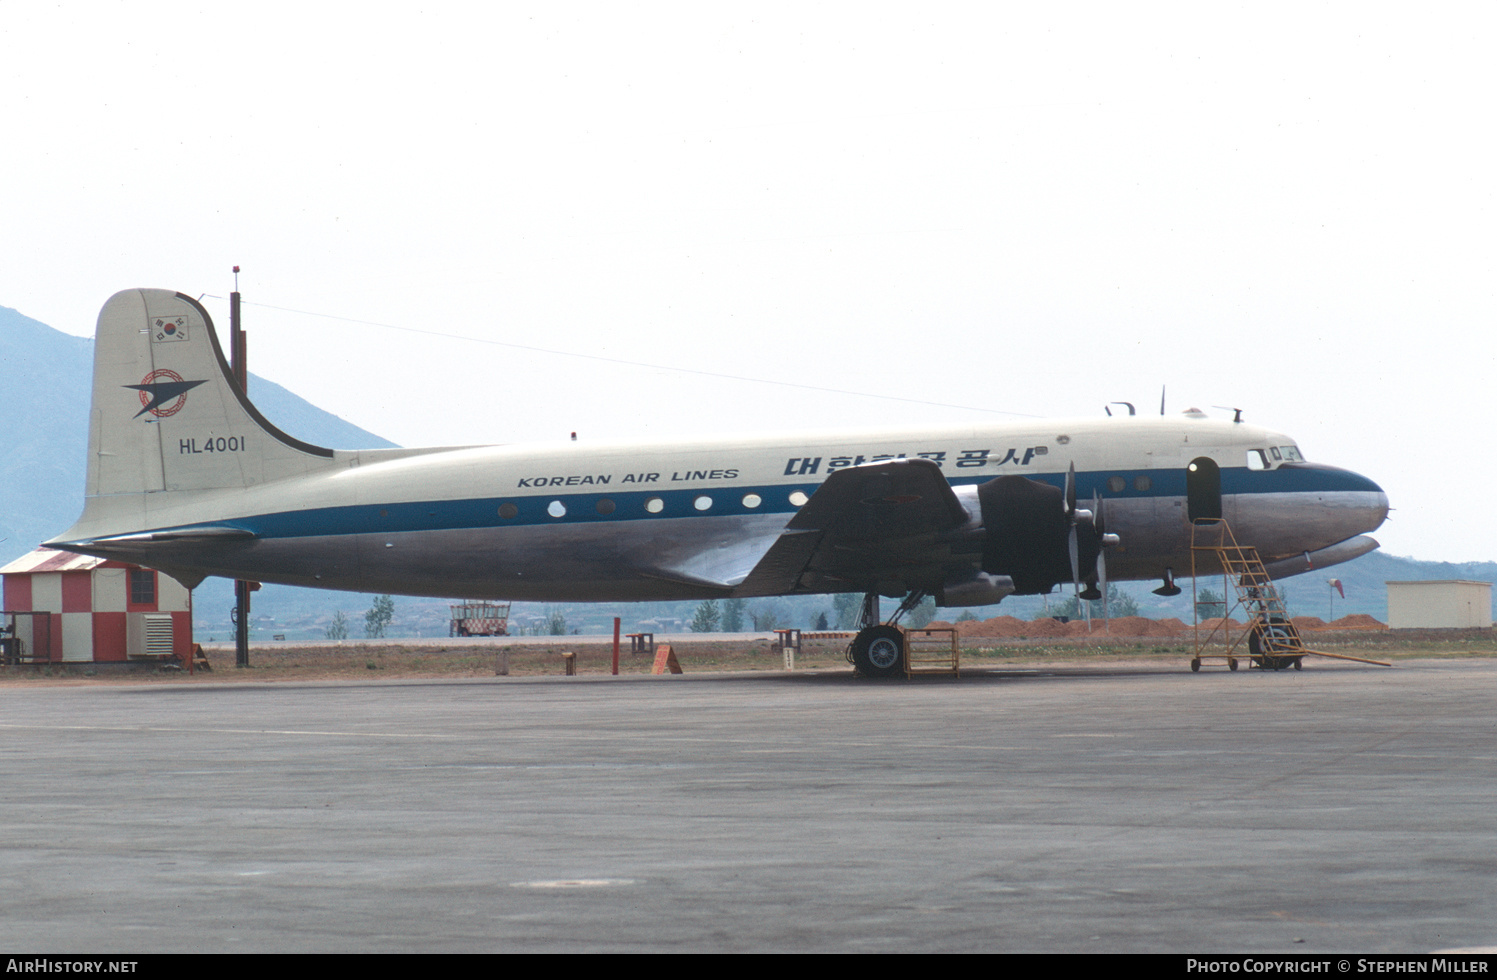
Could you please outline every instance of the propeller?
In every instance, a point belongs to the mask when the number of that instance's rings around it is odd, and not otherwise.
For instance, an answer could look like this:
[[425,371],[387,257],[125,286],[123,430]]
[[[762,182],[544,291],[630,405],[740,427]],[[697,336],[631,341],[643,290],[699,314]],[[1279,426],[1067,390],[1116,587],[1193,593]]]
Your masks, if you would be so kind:
[[[1107,532],[1104,502],[1099,489],[1094,489],[1090,509],[1078,507],[1075,465],[1073,461],[1068,466],[1063,487],[1063,510],[1067,524],[1067,548],[1074,593],[1078,600],[1094,601],[1102,598],[1105,617],[1108,611],[1107,580],[1105,549],[1119,543],[1119,536]],[[1080,531],[1081,525],[1086,525],[1092,530],[1088,542],[1088,556],[1093,560],[1094,574],[1089,576],[1084,591],[1082,578]],[[1087,616],[1090,622],[1090,607],[1086,606]]]
[[1104,547],[1099,551],[1097,562],[1098,579],[1102,595],[1104,619],[1110,626],[1109,594],[1105,558],[1106,543],[1104,534]]
[[[1119,536],[1106,531],[1106,516],[1104,502],[1099,490],[1095,490],[1090,510],[1083,509],[1075,511],[1071,532],[1074,546],[1077,524],[1089,523],[1097,536],[1097,551],[1095,561],[1096,578],[1086,590],[1078,593],[1080,598],[1091,600],[1102,599],[1106,617],[1108,604],[1106,563],[1105,556],[1106,549],[1120,542]],[[1079,547],[1073,547],[1073,580],[1079,579]]]
[[1094,585],[1090,585],[1082,592],[1081,582],[1079,527],[1084,524],[1092,527],[1097,536],[1099,546],[1096,561],[1101,562],[1101,548],[1117,541],[1116,536],[1106,536],[1101,525],[1101,500],[1099,492],[1094,491],[1092,509],[1078,508],[1077,503],[1077,492],[1074,462],[1070,462],[1064,484],[1063,506],[1068,525],[1067,543],[1073,587],[1078,599],[1094,600],[1103,596]]
[[1093,505],[1094,518],[1093,525],[1099,536],[1100,545],[1096,561],[1097,578],[1103,604],[1104,621],[1110,622],[1109,599],[1105,554],[1108,547],[1118,541],[1117,535],[1109,535],[1106,531],[1106,522],[1102,499],[1099,490],[1094,490]]
[[1099,546],[1096,562],[1097,581],[1104,609],[1104,619],[1110,619],[1109,610],[1106,562],[1106,549],[1120,542],[1119,536],[1106,532],[1106,517],[1103,500],[1100,496],[1100,491],[1094,491],[1092,506],[1093,512],[1093,526],[1099,537]]
[[1078,525],[1079,516],[1077,506],[1074,460],[1068,466],[1064,484],[1063,503],[1064,513],[1068,523],[1068,548],[1072,581],[1076,594],[1080,596],[1080,571]]

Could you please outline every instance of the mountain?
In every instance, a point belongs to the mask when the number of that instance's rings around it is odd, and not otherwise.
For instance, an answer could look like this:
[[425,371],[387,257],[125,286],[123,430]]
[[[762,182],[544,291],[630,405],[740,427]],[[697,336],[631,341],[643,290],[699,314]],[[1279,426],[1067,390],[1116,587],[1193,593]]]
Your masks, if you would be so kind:
[[81,511],[92,362],[92,341],[66,335],[8,308],[0,307],[0,404],[9,423],[0,427],[0,561],[9,561],[31,550],[37,543],[67,528]]

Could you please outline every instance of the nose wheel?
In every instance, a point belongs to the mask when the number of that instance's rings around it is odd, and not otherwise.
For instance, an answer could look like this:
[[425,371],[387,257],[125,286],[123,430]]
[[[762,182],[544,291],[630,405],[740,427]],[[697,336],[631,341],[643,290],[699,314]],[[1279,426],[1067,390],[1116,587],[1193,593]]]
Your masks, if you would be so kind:
[[[1281,616],[1269,616],[1266,621],[1255,626],[1248,637],[1248,647],[1252,663],[1256,668],[1277,671],[1289,668],[1301,670],[1301,657],[1291,654],[1303,648],[1297,630],[1291,620]],[[1292,651],[1290,655],[1285,655],[1283,651]]]

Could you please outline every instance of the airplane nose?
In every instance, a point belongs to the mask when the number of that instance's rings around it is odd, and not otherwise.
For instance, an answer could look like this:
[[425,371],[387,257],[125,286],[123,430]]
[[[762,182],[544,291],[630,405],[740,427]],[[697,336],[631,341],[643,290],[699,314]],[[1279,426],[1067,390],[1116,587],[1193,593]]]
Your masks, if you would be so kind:
[[1348,536],[1374,531],[1385,521],[1389,511],[1389,502],[1386,492],[1374,481],[1353,471],[1327,466],[1313,466],[1324,487],[1322,500],[1340,514],[1340,522]]
[[1366,477],[1350,471],[1346,471],[1349,477],[1361,483],[1363,487],[1359,492],[1363,498],[1359,508],[1366,520],[1366,526],[1360,529],[1364,533],[1375,530],[1386,520],[1389,510],[1389,501],[1386,493],[1377,483]]
[[1376,530],[1386,519],[1390,509],[1388,498],[1385,492],[1380,488],[1376,491],[1374,505],[1372,509],[1375,514],[1375,519],[1366,530],[1370,531]]
[[[1325,567],[1354,559],[1377,548],[1379,543],[1369,534],[1382,525],[1389,511],[1389,500],[1384,490],[1373,481],[1352,471],[1315,464],[1293,464],[1295,472],[1282,474],[1294,482],[1303,502],[1298,505],[1288,505],[1256,530],[1266,543],[1271,542],[1293,556],[1266,563],[1270,574],[1276,577],[1298,574],[1312,568]],[[1287,532],[1277,536],[1265,527]]]
[[1389,511],[1389,501],[1384,489],[1371,479],[1350,470],[1315,463],[1291,463],[1269,472],[1277,488],[1287,493],[1279,498],[1282,508],[1276,516],[1267,512],[1255,515],[1263,521],[1258,531],[1272,537],[1273,527],[1288,532],[1291,528],[1300,540],[1313,542],[1322,547],[1374,531],[1385,521]]

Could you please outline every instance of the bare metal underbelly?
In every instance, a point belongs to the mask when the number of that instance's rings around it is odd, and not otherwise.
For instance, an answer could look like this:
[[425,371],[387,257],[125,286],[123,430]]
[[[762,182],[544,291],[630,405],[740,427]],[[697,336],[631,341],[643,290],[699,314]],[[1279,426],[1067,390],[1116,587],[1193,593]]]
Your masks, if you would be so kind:
[[[538,601],[650,601],[727,597],[779,535],[789,519],[783,514],[677,517],[654,520],[283,537],[194,545],[152,544],[150,552],[119,555],[171,571],[338,590]],[[1321,494],[1287,493],[1235,495],[1224,498],[1223,509],[1240,543],[1254,543],[1267,562],[1329,547],[1345,538],[1347,525],[1363,518],[1372,523],[1383,503],[1372,493],[1343,492]],[[1108,577],[1113,581],[1158,578],[1167,566],[1183,576],[1191,570],[1191,529],[1182,497],[1107,501],[1107,530],[1118,533],[1122,543],[1107,554]],[[1195,553],[1199,571],[1218,571],[1211,556]]]

